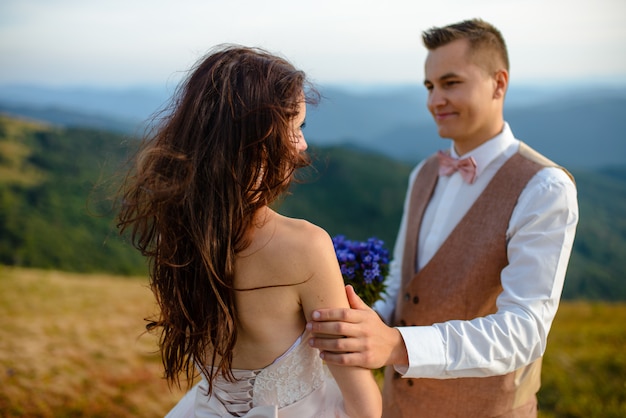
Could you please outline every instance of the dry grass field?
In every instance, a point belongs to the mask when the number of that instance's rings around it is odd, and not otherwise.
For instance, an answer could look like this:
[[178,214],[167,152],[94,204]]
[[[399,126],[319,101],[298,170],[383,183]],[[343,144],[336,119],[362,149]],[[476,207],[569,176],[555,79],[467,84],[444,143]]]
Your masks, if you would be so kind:
[[144,333],[144,318],[155,311],[151,293],[142,279],[123,279],[102,275],[87,276],[47,271],[14,269],[0,266],[0,417],[162,417],[182,394],[171,390],[161,378],[161,363],[155,352],[156,340],[154,336]]
[[[144,333],[144,318],[154,313],[155,306],[145,278],[128,279],[104,275],[81,275],[49,271],[10,268],[0,266],[0,417],[162,417],[182,395],[181,391],[169,389],[161,377],[161,365],[157,354],[155,337]],[[563,303],[555,322],[544,362],[543,385],[540,394],[540,418],[573,417],[626,417],[626,304]]]
[[542,386],[539,394],[540,418],[622,418],[626,417],[626,303],[605,303],[563,302],[557,314],[548,341],[548,347],[544,357],[542,375]]

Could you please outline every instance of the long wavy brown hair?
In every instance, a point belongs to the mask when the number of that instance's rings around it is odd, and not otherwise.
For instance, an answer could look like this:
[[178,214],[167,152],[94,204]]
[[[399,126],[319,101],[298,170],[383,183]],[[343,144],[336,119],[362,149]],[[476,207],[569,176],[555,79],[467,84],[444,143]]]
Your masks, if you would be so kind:
[[255,213],[261,208],[270,204],[288,190],[296,169],[309,164],[308,156],[295,151],[292,123],[300,101],[315,102],[319,96],[307,82],[304,74],[284,59],[260,49],[229,45],[219,47],[197,63],[177,90],[161,121],[144,139],[122,188],[118,227],[149,260],[150,285],[159,307],[158,317],[147,325],[148,330],[160,331],[159,347],[167,381],[181,387],[180,375],[184,374],[188,388],[197,374],[196,364],[208,380],[210,394],[214,377],[219,373],[232,378],[231,366],[237,335],[237,312],[234,299],[233,277],[236,254],[247,247],[246,233],[252,226]]

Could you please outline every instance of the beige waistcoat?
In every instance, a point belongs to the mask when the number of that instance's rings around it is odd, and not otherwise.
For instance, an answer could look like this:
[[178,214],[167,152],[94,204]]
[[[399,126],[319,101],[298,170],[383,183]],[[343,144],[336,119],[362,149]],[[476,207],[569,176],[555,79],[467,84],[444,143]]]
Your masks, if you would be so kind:
[[[438,179],[436,157],[431,157],[423,166],[414,183],[411,193],[404,256],[402,263],[402,282],[395,310],[395,326],[429,325],[450,320],[467,320],[496,313],[496,299],[502,290],[500,272],[508,264],[506,234],[509,221],[520,194],[530,179],[543,167],[556,165],[522,143],[519,151],[506,162],[429,262],[416,274],[417,246],[421,221]],[[403,378],[389,366],[386,371],[384,387],[384,418],[406,417],[447,418],[497,417],[501,418],[536,417],[536,393],[540,386],[541,358],[533,363],[506,375],[482,378],[418,379]]]

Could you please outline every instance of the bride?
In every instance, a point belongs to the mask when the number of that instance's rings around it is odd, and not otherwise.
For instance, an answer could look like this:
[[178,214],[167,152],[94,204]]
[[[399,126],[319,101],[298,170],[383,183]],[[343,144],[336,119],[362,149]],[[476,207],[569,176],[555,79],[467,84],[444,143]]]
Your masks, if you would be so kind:
[[147,329],[160,332],[160,351],[168,382],[189,387],[199,373],[201,379],[169,413],[169,417],[381,417],[381,394],[369,369],[324,365],[317,351],[309,346],[305,325],[316,308],[349,307],[331,239],[324,230],[308,222],[279,215],[269,206],[288,190],[297,168],[308,165],[307,146],[302,130],[306,114],[305,75],[283,59],[256,48],[227,46],[218,48],[198,63],[176,93],[169,112],[152,134],[145,139],[122,189],[122,205],[118,220],[121,233],[129,233],[133,244],[150,260],[150,283],[160,310]]

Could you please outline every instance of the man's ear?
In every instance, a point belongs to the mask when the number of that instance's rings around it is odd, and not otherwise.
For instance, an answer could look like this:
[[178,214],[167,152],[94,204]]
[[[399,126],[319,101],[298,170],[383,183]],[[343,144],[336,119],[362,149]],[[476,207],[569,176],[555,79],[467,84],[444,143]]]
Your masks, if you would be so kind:
[[495,72],[494,77],[495,90],[494,91],[494,99],[502,99],[506,93],[508,86],[508,77],[509,79],[508,71],[504,69],[500,69]]

